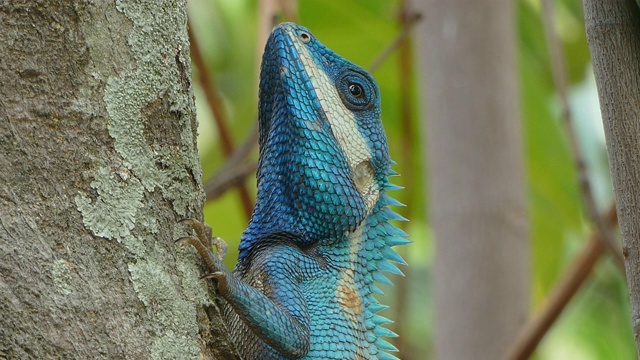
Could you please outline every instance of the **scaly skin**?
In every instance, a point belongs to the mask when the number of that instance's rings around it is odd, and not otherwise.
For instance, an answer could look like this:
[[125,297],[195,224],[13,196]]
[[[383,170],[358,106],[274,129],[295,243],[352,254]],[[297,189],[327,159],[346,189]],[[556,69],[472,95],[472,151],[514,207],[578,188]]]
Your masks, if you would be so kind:
[[250,222],[241,239],[239,259],[234,272],[228,271],[221,262],[222,255],[210,252],[212,242],[220,248],[223,243],[218,239],[211,240],[209,227],[194,220],[185,221],[196,231],[196,236],[179,239],[195,246],[207,265],[221,295],[225,300],[224,319],[239,352],[246,359],[395,359],[386,351],[395,351],[394,347],[381,338],[397,336],[382,326],[390,321],[374,313],[384,308],[372,295],[381,292],[373,282],[391,283],[381,272],[402,273],[390,262],[405,263],[390,247],[407,243],[405,233],[389,224],[388,220],[405,220],[386,207],[399,204],[384,193],[397,187],[390,184],[387,177],[392,174],[385,135],[380,119],[380,103],[379,88],[369,73],[334,53],[316,40],[306,28],[285,22],[275,28],[266,45],[261,71],[259,117],[260,125],[260,153],[257,202]]

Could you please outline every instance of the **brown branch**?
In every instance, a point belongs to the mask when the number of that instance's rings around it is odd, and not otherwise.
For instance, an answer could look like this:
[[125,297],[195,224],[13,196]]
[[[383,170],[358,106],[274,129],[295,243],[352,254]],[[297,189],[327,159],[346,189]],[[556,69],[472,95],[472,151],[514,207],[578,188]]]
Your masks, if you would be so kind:
[[574,121],[568,98],[568,90],[565,67],[565,61],[560,42],[556,36],[554,8],[550,0],[542,0],[544,26],[547,44],[550,52],[552,73],[555,86],[559,96],[562,109],[562,117],[570,147],[570,151],[577,169],[580,187],[583,201],[587,215],[600,234],[599,238],[614,257],[617,264],[624,275],[624,258],[620,247],[614,237],[610,227],[606,226],[603,216],[598,209],[593,193],[590,179],[587,172],[587,165],[579,146],[577,136],[574,129]]
[[407,17],[401,32],[388,47],[383,50],[370,65],[368,68],[368,72],[374,73],[383,62],[399,47],[403,44],[405,40],[408,36],[412,27],[416,24],[422,19],[422,15],[418,13],[404,15]]
[[257,165],[257,162],[236,164],[237,165],[229,169],[224,172],[220,171],[210,180],[205,188],[206,194],[206,202],[211,201],[218,198],[230,189],[244,183],[247,177],[255,173],[257,169]]
[[223,154],[226,156],[230,156],[233,150],[233,146],[231,137],[223,107],[216,90],[213,78],[209,73],[208,68],[202,56],[198,42],[193,32],[190,22],[188,25],[188,34],[190,43],[191,57],[195,65],[198,69],[198,79],[203,90],[210,109],[212,113],[220,136]]
[[[541,340],[585,281],[593,269],[595,264],[605,251],[604,243],[599,232],[595,232],[590,236],[586,245],[577,256],[550,293],[542,307],[524,326],[504,359],[509,360],[523,360],[529,358]],[[612,204],[604,219],[608,228],[612,228],[617,224],[617,220],[615,204]]]
[[[221,141],[222,150],[225,157],[231,156],[233,149],[233,145],[231,137],[223,107],[216,90],[213,80],[208,71],[207,67],[201,54],[197,40],[192,31],[192,27],[188,23],[188,34],[190,42],[191,57],[195,65],[198,69],[199,79],[200,84],[204,92],[208,104],[213,114]],[[243,182],[237,184],[245,215],[248,219],[251,215],[253,207],[253,202],[246,186]]]
[[258,137],[258,125],[256,124],[245,140],[234,152],[227,160],[223,166],[205,183],[206,201],[210,201],[215,199],[231,188],[239,184],[243,184],[247,177],[256,172],[257,164],[255,162],[248,164],[243,162],[257,143]]

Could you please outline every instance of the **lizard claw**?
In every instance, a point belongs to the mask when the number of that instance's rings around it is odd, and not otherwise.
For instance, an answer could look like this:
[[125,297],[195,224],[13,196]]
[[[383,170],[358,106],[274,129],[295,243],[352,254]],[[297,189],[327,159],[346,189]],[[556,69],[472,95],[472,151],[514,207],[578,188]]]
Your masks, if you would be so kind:
[[198,239],[192,236],[184,236],[186,237],[181,237],[176,240],[175,239],[175,243],[188,243],[194,246],[194,247],[198,245],[193,244],[199,241]]
[[219,293],[224,294],[228,293],[228,283],[227,278],[225,273],[221,271],[215,271],[217,272],[212,272],[204,275],[200,278],[203,279],[211,279],[216,280]]
[[217,280],[225,276],[224,275],[222,272],[211,272],[213,273],[209,273],[202,276],[201,279],[215,279]]

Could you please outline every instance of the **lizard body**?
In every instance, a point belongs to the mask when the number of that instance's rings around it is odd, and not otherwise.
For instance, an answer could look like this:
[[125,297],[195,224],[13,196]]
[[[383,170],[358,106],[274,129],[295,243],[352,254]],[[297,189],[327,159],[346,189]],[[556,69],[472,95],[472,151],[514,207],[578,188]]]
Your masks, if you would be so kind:
[[380,119],[380,98],[378,86],[368,72],[334,53],[318,41],[306,28],[285,22],[274,29],[266,45],[261,71],[259,112],[260,132],[260,151],[257,201],[251,220],[241,239],[239,258],[234,272],[228,271],[217,256],[210,251],[206,233],[201,224],[191,222],[199,237],[184,238],[198,249],[217,283],[218,291],[225,300],[223,316],[239,352],[245,359],[396,359],[386,352],[397,350],[382,338],[397,336],[382,326],[390,321],[375,313],[384,308],[372,295],[381,292],[374,282],[391,283],[381,272],[402,273],[392,262],[405,263],[390,247],[407,243],[406,234],[390,224],[388,220],[405,220],[387,207],[399,203],[386,195],[386,191],[398,188],[388,182],[388,176],[393,175],[384,131]]

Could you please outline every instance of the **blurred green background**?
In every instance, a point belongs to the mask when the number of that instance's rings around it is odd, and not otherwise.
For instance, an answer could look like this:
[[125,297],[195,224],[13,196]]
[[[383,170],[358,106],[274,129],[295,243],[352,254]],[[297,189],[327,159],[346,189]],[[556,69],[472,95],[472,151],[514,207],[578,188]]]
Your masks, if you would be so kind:
[[[521,0],[517,2],[517,28],[521,105],[525,142],[531,231],[532,287],[531,314],[541,306],[550,290],[585,243],[592,228],[583,211],[576,173],[560,117],[560,108],[553,84],[539,1]],[[428,201],[425,189],[428,174],[422,166],[424,140],[418,131],[421,109],[416,93],[421,90],[412,76],[406,93],[401,91],[399,53],[395,50],[374,73],[382,92],[383,121],[388,135],[392,156],[398,163],[395,168],[399,173],[413,173],[411,182],[401,175],[393,181],[408,188],[392,195],[410,206],[397,210],[411,221],[405,225],[414,243],[400,251],[410,265],[405,271],[406,279],[392,278],[397,287],[384,289],[387,294],[382,302],[392,307],[382,314],[396,321],[392,327],[400,336],[404,359],[432,359],[431,337],[433,332],[430,287],[430,275],[433,243],[427,216]],[[257,87],[259,63],[258,0],[195,0],[189,2],[190,24],[222,101],[234,143],[240,145],[257,121]],[[538,359],[636,359],[636,351],[630,324],[628,297],[624,277],[608,255],[596,265],[595,270],[545,337],[533,357]],[[368,67],[401,32],[399,17],[400,1],[378,0],[302,0],[297,3],[297,22],[307,27],[329,48],[363,67]],[[585,34],[581,2],[577,0],[554,1],[557,20],[557,32],[565,50],[567,75],[570,81],[570,98],[581,149],[585,157],[599,207],[604,212],[613,201],[604,138]],[[205,220],[213,226],[215,234],[228,241],[230,250],[225,262],[231,269],[235,264],[239,237],[248,221],[242,207],[236,189],[205,205]],[[196,80],[195,91],[200,126],[198,142],[205,180],[209,178],[225,163],[219,136],[201,87]],[[401,97],[408,93],[412,101],[411,131],[403,130],[400,120]],[[416,144],[409,154],[403,155],[401,147],[409,138]],[[255,176],[250,176],[245,184],[255,196]],[[404,304],[397,304],[397,291],[403,291]],[[257,159],[257,148],[250,157]],[[413,32],[414,39],[421,35]]]

